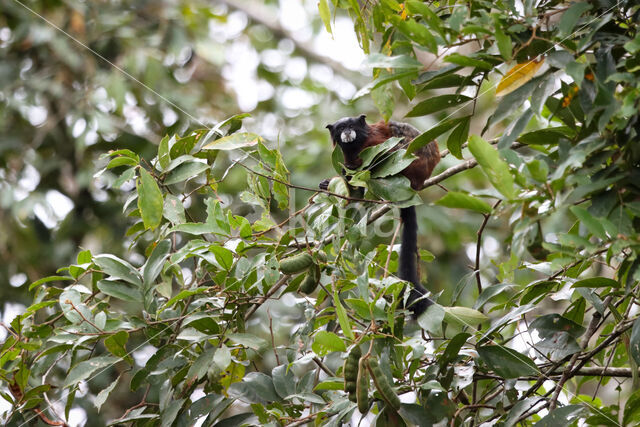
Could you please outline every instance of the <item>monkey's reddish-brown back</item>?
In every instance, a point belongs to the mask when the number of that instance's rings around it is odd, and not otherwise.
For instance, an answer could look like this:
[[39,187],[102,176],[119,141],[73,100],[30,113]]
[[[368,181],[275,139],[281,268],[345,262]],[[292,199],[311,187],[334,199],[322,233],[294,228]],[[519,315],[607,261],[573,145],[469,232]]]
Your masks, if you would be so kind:
[[[411,181],[411,187],[415,190],[420,190],[425,180],[430,176],[440,159],[440,154],[437,143],[435,140],[414,153],[418,158],[401,173]],[[374,124],[370,125],[370,134],[363,148],[370,146],[374,146],[382,143],[391,137],[401,137],[405,140],[395,149],[404,148],[416,137],[421,133],[416,128],[406,123],[391,121],[387,122],[381,121]]]

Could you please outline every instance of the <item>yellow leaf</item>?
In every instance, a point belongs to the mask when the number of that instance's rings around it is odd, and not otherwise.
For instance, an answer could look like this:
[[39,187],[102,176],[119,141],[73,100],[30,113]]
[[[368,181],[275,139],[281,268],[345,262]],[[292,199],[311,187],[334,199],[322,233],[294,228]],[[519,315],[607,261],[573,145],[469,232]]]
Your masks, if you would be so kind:
[[533,78],[536,73],[544,62],[544,58],[536,59],[521,64],[518,64],[511,68],[502,78],[497,87],[496,94],[498,96],[503,96],[517,89]]

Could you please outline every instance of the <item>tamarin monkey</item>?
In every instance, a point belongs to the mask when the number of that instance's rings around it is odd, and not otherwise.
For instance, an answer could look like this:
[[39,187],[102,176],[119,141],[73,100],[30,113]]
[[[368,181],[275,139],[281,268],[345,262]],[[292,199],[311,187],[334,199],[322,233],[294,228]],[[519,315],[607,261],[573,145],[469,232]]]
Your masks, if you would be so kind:
[[[326,126],[330,132],[333,144],[340,146],[344,156],[344,165],[350,169],[356,169],[363,163],[360,154],[363,149],[380,144],[392,137],[400,137],[404,139],[394,149],[404,148],[420,133],[417,129],[409,124],[391,121],[387,122],[381,121],[371,125],[367,124],[364,114],[357,117],[346,117]],[[426,290],[420,283],[418,274],[417,223],[415,206],[400,209],[401,219],[403,223],[402,239],[399,260],[398,277],[413,284],[408,299],[408,308],[416,318],[425,311],[433,302],[425,296]],[[431,174],[440,159],[440,154],[435,140],[413,153],[418,157],[405,169],[401,173],[410,180],[413,190],[420,190],[424,182]],[[327,189],[330,180],[325,180],[319,184],[321,189]]]

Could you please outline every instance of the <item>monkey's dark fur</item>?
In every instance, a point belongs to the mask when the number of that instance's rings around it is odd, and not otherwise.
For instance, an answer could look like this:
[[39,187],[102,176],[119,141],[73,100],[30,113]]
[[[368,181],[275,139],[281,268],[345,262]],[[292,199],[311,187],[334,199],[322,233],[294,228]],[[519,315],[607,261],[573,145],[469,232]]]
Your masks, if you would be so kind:
[[[404,138],[395,149],[404,148],[419,134],[418,130],[409,124],[391,121],[387,123],[383,121],[370,125],[366,123],[365,114],[358,117],[351,117],[343,118],[327,126],[330,132],[333,143],[339,145],[343,152],[346,168],[355,169],[363,163],[359,155],[364,148],[380,144],[392,137],[400,137]],[[408,298],[408,308],[416,317],[423,313],[433,302],[425,296],[426,290],[420,283],[418,272],[418,263],[417,234],[418,228],[415,207],[411,206],[400,210],[403,227],[398,274],[400,278],[409,282],[413,285]],[[420,190],[424,182],[431,174],[440,159],[440,154],[435,140],[413,153],[418,157],[401,173],[409,179],[414,190]],[[319,184],[322,189],[327,189],[328,179]]]

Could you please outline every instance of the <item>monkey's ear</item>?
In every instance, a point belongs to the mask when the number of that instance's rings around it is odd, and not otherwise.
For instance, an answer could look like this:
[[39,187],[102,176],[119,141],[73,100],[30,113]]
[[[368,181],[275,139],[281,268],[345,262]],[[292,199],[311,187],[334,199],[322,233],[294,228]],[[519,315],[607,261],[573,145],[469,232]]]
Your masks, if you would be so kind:
[[329,129],[330,133],[333,129],[333,125],[331,124],[326,125],[326,128]]
[[359,117],[359,120],[361,124],[365,125],[366,124],[365,117],[366,119],[366,115],[365,114],[361,114]]

